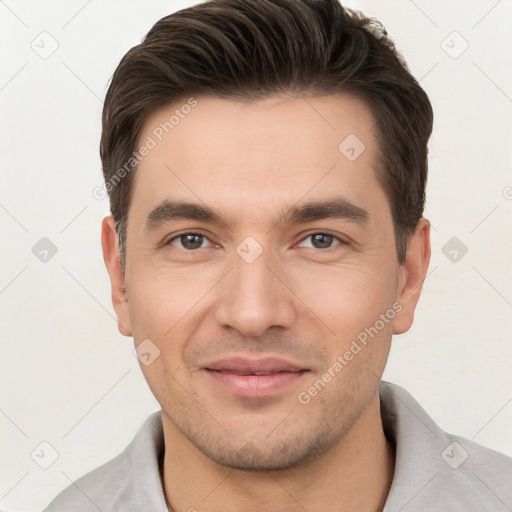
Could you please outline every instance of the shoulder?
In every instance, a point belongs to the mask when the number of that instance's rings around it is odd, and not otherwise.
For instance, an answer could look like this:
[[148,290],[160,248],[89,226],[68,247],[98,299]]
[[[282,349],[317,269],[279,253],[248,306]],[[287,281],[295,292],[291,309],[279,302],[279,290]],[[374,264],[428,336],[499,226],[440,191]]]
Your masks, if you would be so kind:
[[393,384],[383,382],[380,387],[381,409],[384,428],[388,437],[393,439],[396,445],[396,458],[395,473],[387,504],[392,507],[384,510],[394,510],[396,506],[405,510],[431,510],[437,508],[446,511],[512,510],[512,458],[482,446],[470,440],[443,431],[407,391]]
[[159,469],[159,457],[165,450],[161,416],[160,411],[153,414],[146,419],[133,439],[119,455],[83,476],[64,489],[48,506],[43,512],[96,512],[100,510],[104,512],[111,512],[121,510],[127,512],[144,508],[155,511],[166,510]]
[[112,501],[126,485],[128,473],[126,466],[126,452],[124,451],[113,459],[95,469],[83,476],[63,490],[47,507],[43,512],[62,512],[72,510],[75,512],[96,512],[99,510],[106,511],[111,509]]

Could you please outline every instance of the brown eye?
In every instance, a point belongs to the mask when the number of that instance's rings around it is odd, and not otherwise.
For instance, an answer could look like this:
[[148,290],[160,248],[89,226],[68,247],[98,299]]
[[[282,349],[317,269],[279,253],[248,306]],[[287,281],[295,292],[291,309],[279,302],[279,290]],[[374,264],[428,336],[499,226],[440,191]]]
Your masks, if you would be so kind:
[[322,233],[318,233],[311,236],[311,242],[313,246],[314,247],[319,249],[328,248],[332,246],[334,239],[335,238],[331,235]]
[[306,237],[298,244],[302,247],[317,249],[329,249],[335,247],[344,243],[344,242],[334,235],[327,233],[318,232],[310,235]]
[[169,245],[188,250],[194,250],[202,247],[204,242],[209,240],[203,235],[194,233],[184,233],[174,238],[169,241]]

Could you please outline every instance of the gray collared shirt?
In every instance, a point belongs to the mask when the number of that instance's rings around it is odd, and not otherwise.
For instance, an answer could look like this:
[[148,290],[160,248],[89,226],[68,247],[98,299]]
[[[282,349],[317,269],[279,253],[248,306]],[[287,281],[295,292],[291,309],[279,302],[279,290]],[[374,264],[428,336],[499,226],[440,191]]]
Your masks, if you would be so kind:
[[[407,391],[391,383],[381,382],[379,390],[381,401],[381,412],[386,436],[394,441],[396,448],[395,472],[391,488],[383,512],[432,512],[512,512],[512,458],[483,447],[469,440],[448,434],[439,428]],[[160,411],[151,415],[144,423],[132,441],[120,455],[82,477],[59,494],[43,512],[168,512],[165,501],[159,469],[159,458],[164,450],[164,438]]]

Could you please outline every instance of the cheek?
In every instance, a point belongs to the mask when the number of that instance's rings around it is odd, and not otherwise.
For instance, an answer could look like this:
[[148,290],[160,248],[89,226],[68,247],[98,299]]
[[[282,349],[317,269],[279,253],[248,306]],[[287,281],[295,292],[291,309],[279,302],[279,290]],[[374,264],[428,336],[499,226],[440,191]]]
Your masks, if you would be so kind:
[[128,287],[128,294],[133,333],[136,341],[147,338],[154,339],[155,343],[167,346],[171,340],[173,347],[184,334],[184,330],[190,330],[200,312],[202,299],[206,297],[215,281],[214,276],[183,269],[148,268],[133,275]]
[[198,300],[190,287],[180,285],[180,281],[176,279],[171,279],[160,272],[152,272],[140,273],[132,282],[129,297],[129,302],[133,336],[136,345],[148,343],[144,340],[150,340],[149,348],[151,362],[147,365],[142,358],[140,367],[152,392],[160,403],[171,403],[171,396],[176,396],[179,386],[176,379],[183,381],[180,376],[183,372],[183,359],[182,354],[185,342],[193,330],[193,325],[196,320],[194,306]]
[[[346,343],[355,338],[366,328],[373,326],[380,318],[381,314],[386,314],[392,307],[396,298],[396,280],[393,268],[367,267],[354,268],[331,268],[317,274],[308,276],[307,281],[303,280],[300,290],[297,294],[330,333],[333,339]],[[391,320],[395,311],[391,311],[383,328],[379,322],[378,326],[384,336],[391,328]]]

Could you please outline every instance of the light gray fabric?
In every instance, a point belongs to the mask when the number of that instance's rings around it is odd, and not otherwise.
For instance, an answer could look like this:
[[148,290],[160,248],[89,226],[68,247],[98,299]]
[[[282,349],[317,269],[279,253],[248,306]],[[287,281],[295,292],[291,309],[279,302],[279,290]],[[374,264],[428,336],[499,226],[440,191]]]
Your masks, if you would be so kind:
[[[396,443],[396,466],[392,486],[383,512],[512,512],[512,459],[462,438],[445,433],[432,420],[407,391],[396,385],[382,381],[379,389],[382,416],[386,435]],[[151,415],[143,424],[133,440],[120,455],[81,478],[67,488],[53,500],[43,512],[167,512],[159,471],[159,457],[165,449],[160,411]]]
[[393,483],[383,512],[512,512],[512,458],[486,448],[466,439],[449,434],[440,429],[406,390],[393,384],[382,382],[379,391],[381,399],[381,414],[386,435],[395,439],[396,447],[396,462]]

